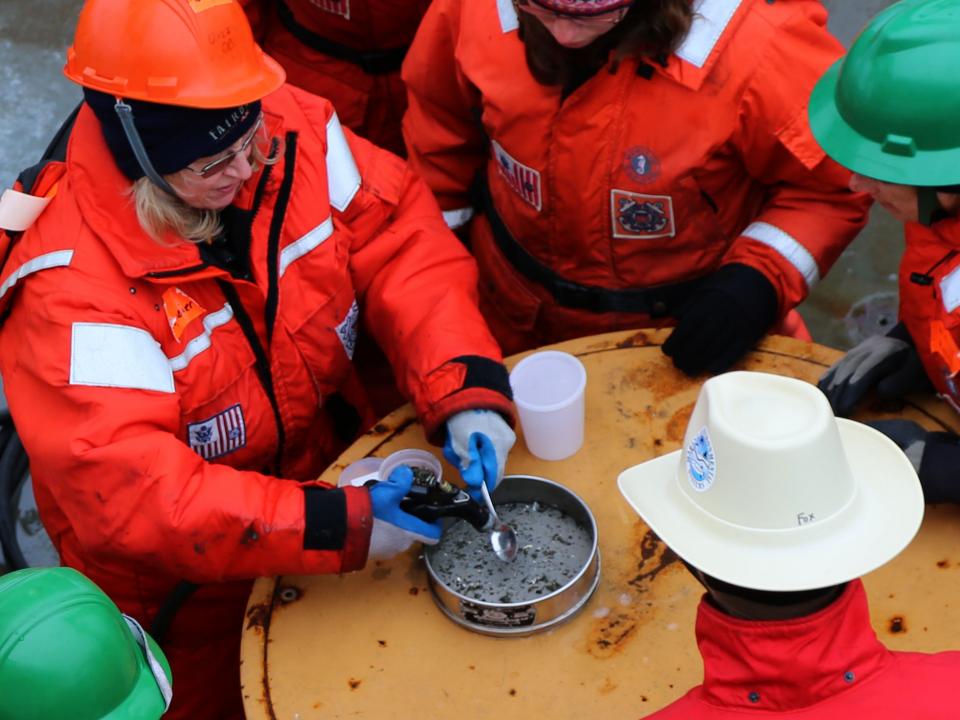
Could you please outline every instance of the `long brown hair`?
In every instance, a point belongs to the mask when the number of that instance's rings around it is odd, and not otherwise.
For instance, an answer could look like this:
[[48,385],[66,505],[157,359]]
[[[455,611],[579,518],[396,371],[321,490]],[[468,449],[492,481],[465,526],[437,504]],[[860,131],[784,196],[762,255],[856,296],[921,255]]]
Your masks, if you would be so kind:
[[[524,43],[527,65],[537,81],[545,85],[559,85],[569,90],[584,82],[606,63],[612,51],[615,63],[627,58],[648,59],[652,62],[664,62],[682,41],[688,32],[694,16],[691,0],[638,0],[629,9],[622,21],[609,31],[584,48],[573,49],[560,46],[543,24],[528,13],[519,11],[520,37]],[[514,0],[518,4],[525,4],[530,0]]]

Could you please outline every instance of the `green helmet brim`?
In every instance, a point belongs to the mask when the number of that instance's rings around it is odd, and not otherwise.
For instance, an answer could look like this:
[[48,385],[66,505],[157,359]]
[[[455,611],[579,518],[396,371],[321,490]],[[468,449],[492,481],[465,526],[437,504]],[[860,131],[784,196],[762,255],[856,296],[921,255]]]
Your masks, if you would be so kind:
[[824,151],[836,162],[855,173],[885,182],[918,187],[936,187],[960,184],[960,148],[927,152],[917,147],[912,155],[894,153],[884,149],[884,142],[863,136],[846,122],[836,105],[836,91],[843,59],[834,64],[820,79],[811,94],[808,111],[809,123],[815,138]]

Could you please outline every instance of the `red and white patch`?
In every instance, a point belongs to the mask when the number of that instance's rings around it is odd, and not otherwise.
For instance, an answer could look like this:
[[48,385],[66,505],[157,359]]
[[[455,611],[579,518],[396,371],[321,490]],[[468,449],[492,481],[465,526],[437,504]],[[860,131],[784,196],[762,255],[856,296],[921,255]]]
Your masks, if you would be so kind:
[[350,0],[308,0],[312,5],[324,11],[341,16],[349,20],[350,18]]
[[672,200],[670,196],[642,194],[613,188],[610,193],[612,228],[613,238],[632,239],[649,239],[675,236],[676,230]]
[[514,191],[525,201],[534,207],[538,212],[542,206],[541,183],[541,177],[539,172],[517,161],[495,141],[491,141],[491,147],[497,166],[500,175]]

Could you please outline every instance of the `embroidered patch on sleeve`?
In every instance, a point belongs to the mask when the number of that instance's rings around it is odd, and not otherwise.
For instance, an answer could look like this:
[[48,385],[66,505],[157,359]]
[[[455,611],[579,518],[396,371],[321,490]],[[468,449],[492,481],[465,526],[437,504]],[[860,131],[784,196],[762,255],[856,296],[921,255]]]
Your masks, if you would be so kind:
[[324,11],[344,17],[346,19],[350,20],[350,0],[309,0],[310,4]]
[[651,195],[636,193],[618,189],[612,189],[610,194],[611,204],[612,232],[614,238],[633,239],[650,239],[664,237],[674,237],[676,233],[672,200],[670,196]]
[[540,212],[542,206],[541,185],[541,177],[539,172],[517,161],[495,141],[491,141],[491,147],[500,175],[514,191],[525,201]]
[[162,295],[164,309],[174,338],[180,342],[186,328],[191,322],[204,314],[206,310],[196,301],[177,287],[170,287]]
[[205,459],[211,460],[244,447],[246,443],[245,423],[241,406],[237,404],[221,412],[206,420],[188,424],[187,428],[188,442],[192,450]]
[[336,331],[340,339],[348,358],[352,360],[355,350],[358,332],[357,325],[359,314],[359,308],[358,303],[354,300],[344,319],[340,324],[336,326]]

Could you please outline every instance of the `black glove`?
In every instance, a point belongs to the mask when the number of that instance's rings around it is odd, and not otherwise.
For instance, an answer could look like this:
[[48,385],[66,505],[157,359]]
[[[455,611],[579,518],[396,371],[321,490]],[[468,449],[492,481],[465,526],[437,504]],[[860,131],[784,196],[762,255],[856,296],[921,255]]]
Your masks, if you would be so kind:
[[742,264],[723,265],[705,281],[677,311],[678,324],[661,348],[673,361],[675,366],[688,375],[723,372],[744,355],[768,330],[776,318],[778,310],[777,294],[772,284],[760,271]]
[[892,398],[915,392],[932,391],[933,389],[909,334],[901,322],[885,335],[871,336],[852,349],[821,377],[818,386],[827,397],[836,415],[846,417],[869,390],[875,388],[881,397]]
[[918,474],[926,503],[951,502],[960,502],[960,438],[952,433],[928,431],[915,422],[904,420],[882,420],[865,423],[878,430],[895,442],[904,452]]

